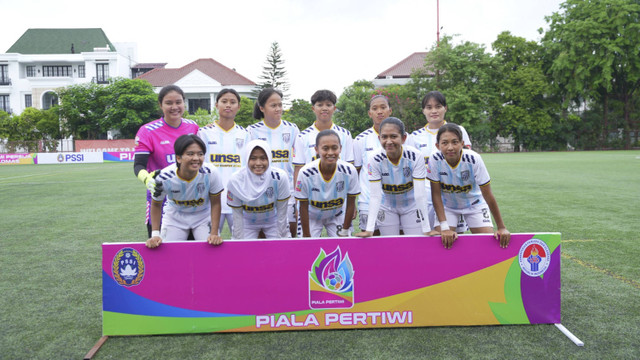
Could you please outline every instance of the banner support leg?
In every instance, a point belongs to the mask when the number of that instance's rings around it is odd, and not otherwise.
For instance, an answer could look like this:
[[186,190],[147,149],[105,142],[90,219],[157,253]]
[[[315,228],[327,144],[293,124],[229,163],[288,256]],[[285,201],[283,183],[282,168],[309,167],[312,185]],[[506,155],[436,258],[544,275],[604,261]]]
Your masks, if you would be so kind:
[[575,344],[580,347],[584,346],[584,342],[583,342],[574,335],[560,323],[556,323],[555,326],[567,337]]
[[108,336],[102,336],[98,341],[89,351],[84,357],[83,359],[86,360],[90,360],[97,352],[106,341],[108,338]]

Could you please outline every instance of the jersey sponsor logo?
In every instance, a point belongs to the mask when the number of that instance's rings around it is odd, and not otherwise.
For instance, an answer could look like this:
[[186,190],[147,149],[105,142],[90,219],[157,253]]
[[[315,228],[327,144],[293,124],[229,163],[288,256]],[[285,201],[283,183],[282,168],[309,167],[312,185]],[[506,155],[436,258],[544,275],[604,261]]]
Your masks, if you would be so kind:
[[320,192],[320,189],[316,188],[317,187],[312,187],[311,191]]
[[443,176],[447,176],[449,174],[446,172],[439,172],[439,175]]
[[124,248],[117,252],[112,261],[112,274],[115,281],[121,286],[129,287],[139,285],[144,278],[145,266],[142,256],[133,248]]
[[447,184],[441,183],[441,188],[443,192],[452,193],[469,193],[472,189],[472,185],[463,185],[465,186]]
[[315,146],[315,144],[312,144],[308,145],[308,148],[314,148]]
[[181,200],[173,199],[174,203],[180,206],[191,207],[195,207],[203,205],[205,203],[205,199],[203,198],[198,198],[200,199],[186,200]]
[[289,157],[289,150],[272,150],[272,156],[273,160],[280,159],[288,159]]
[[234,154],[211,154],[210,157],[210,162],[215,163],[228,163],[239,164],[240,162],[240,155]]
[[389,173],[388,172],[385,172],[381,173],[381,176],[389,176]]
[[551,259],[551,253],[546,243],[541,240],[533,238],[525,242],[521,247],[518,255],[520,267],[525,274],[532,277],[540,276],[545,273],[549,266]]
[[339,208],[344,204],[344,199],[342,198],[336,198],[338,199],[334,199],[327,201],[316,201],[312,200],[310,201],[310,205],[316,208],[323,210],[329,210]]
[[463,181],[467,181],[469,179],[470,175],[470,171],[469,170],[465,170],[461,172],[461,178]]
[[254,213],[261,213],[268,212],[274,209],[274,203],[270,203],[270,204],[259,206],[251,206],[243,205],[243,209],[247,212]]
[[413,188],[413,182],[408,182],[408,183],[396,185],[397,184],[382,184],[382,188],[383,192],[390,194],[402,194],[411,191]]
[[180,193],[180,190],[171,190],[171,193]]
[[217,141],[208,141],[208,144],[211,145],[216,145],[217,143]]
[[367,151],[372,151],[375,149],[372,147],[368,147],[370,148],[365,148],[365,151],[369,152]]
[[160,142],[160,145],[167,145],[172,143],[168,140],[164,140]]
[[168,164],[172,164],[175,163],[175,154],[169,154],[167,155],[166,156],[166,161]]
[[354,304],[354,269],[347,253],[342,254],[338,246],[334,251],[327,254],[321,247],[319,255],[313,261],[309,273],[309,307],[312,309],[337,309],[352,308]]
[[344,185],[345,185],[344,181],[340,181],[336,183],[336,189],[339,193],[340,192],[344,190]]

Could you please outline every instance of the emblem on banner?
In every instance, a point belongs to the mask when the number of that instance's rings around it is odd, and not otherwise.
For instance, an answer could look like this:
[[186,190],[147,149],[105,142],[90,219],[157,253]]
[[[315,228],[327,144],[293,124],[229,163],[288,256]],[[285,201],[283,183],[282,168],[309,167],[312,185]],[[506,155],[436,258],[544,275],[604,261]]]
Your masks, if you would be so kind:
[[57,159],[58,162],[63,162],[64,160],[64,158],[63,154],[58,154]]
[[519,253],[519,261],[522,271],[529,276],[536,277],[545,273],[550,263],[550,258],[551,256],[550,251],[547,245],[544,241],[535,238],[527,241],[521,246]]
[[129,287],[139,285],[144,277],[145,265],[142,257],[134,248],[123,248],[115,255],[112,264],[112,273],[114,278],[119,285]]
[[309,272],[309,305],[311,309],[337,309],[352,308],[354,304],[354,272],[352,264],[347,253],[343,258],[339,245],[333,252],[327,254],[321,249]]

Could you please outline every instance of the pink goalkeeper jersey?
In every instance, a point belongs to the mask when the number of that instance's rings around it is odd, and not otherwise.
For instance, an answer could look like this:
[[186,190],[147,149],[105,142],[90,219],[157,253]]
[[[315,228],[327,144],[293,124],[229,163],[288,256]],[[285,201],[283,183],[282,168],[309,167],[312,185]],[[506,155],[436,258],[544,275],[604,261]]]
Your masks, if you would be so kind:
[[135,138],[135,154],[148,154],[149,158],[146,169],[149,172],[164,168],[175,162],[174,144],[176,139],[182,135],[197,134],[199,127],[194,121],[183,118],[181,124],[175,128],[166,123],[162,117],[160,119],[150,122],[140,127]]

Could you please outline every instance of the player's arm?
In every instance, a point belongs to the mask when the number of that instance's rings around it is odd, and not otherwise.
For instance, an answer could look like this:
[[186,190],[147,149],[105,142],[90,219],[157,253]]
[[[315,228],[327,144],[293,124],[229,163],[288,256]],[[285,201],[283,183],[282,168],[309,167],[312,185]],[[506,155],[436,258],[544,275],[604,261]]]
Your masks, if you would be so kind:
[[284,199],[276,201],[277,221],[277,226],[279,235],[281,238],[285,238],[290,237],[290,229],[288,223],[287,208],[288,210],[288,202],[289,198]]
[[[369,214],[365,230],[355,234],[355,236],[362,237],[369,237],[373,236],[374,231],[378,213],[380,209],[382,201],[382,184],[381,180],[369,181],[370,200],[369,198]],[[360,226],[362,230],[362,223]]]
[[139,180],[143,182],[149,191],[153,194],[155,189],[154,172],[150,173],[146,170],[147,164],[148,164],[149,154],[134,154],[134,173]]
[[299,203],[300,213],[300,218],[302,229],[303,237],[311,237],[310,231],[309,218],[309,203],[308,199],[298,199]]
[[417,179],[413,178],[414,188],[414,197],[416,204],[417,209],[422,213],[421,220],[422,231],[424,235],[428,235],[431,231],[429,221],[426,217],[428,216],[427,203],[428,203],[427,198],[426,187],[424,184],[425,179]]
[[484,198],[488,205],[492,215],[496,223],[497,230],[494,234],[495,238],[500,241],[500,245],[503,249],[507,247],[510,241],[510,232],[507,230],[502,218],[497,202],[493,194],[489,182],[487,184],[480,186],[481,191]]
[[150,216],[152,231],[152,236],[146,242],[146,246],[149,248],[153,248],[157,247],[161,244],[163,240],[160,235],[160,226],[162,214],[162,201],[152,200],[151,205],[150,212]]
[[209,194],[210,198],[211,208],[211,227],[210,234],[207,239],[207,243],[214,245],[219,245],[222,243],[222,239],[218,233],[219,229],[219,225],[221,214],[221,206],[220,193],[216,194]]
[[432,181],[431,184],[432,201],[436,216],[441,225],[436,226],[436,230],[440,231],[442,242],[446,249],[450,249],[453,243],[457,238],[458,236],[456,232],[451,230],[448,225],[446,220],[446,216],[442,199],[441,186],[439,182]]
[[349,236],[350,233],[349,230],[351,228],[352,222],[355,217],[356,207],[355,200],[358,195],[348,195],[343,226],[342,229],[338,233],[339,236]]
[[232,217],[233,221],[232,234],[232,239],[244,239],[243,228],[244,224],[243,213],[242,207],[232,207]]

